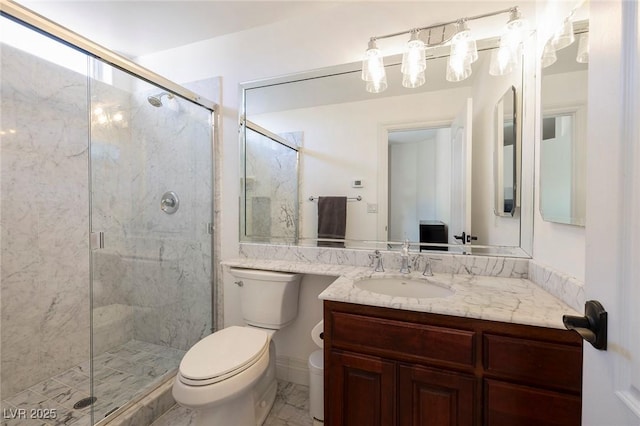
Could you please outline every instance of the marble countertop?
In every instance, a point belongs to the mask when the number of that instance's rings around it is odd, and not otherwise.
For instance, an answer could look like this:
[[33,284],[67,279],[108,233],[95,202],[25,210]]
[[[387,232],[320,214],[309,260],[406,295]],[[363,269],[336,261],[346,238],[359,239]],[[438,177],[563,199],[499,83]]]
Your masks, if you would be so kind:
[[[234,259],[221,262],[225,266],[320,275],[337,276],[336,280],[319,295],[319,299],[359,304],[488,320],[553,328],[564,329],[562,314],[582,315],[566,304],[527,279],[498,277],[466,274],[434,273],[434,277],[424,277],[420,272],[402,275],[396,272],[375,273],[368,267],[258,259]],[[455,294],[444,298],[413,298],[388,296],[363,290],[353,285],[357,280],[371,277],[402,277],[419,280],[434,281],[451,289]]]

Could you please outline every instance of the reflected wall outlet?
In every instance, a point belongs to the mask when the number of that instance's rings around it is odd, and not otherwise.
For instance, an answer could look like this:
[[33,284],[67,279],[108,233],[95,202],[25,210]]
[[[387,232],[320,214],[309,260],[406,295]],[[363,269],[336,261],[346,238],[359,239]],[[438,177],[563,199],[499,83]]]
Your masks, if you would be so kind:
[[377,204],[373,204],[367,203],[367,213],[377,213],[378,207],[378,205]]

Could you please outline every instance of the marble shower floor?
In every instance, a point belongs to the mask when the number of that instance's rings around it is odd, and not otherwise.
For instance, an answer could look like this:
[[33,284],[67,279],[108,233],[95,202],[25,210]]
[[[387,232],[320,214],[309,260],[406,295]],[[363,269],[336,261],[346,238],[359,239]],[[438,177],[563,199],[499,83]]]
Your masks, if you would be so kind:
[[[98,398],[95,404],[95,421],[101,420],[108,413],[159,384],[170,373],[177,368],[185,352],[180,350],[144,342],[132,340],[102,354],[94,359],[94,396]],[[58,425],[91,426],[90,414],[91,406],[81,409],[74,409],[73,406],[77,401],[90,395],[89,360],[60,374],[41,382],[14,396],[1,401],[0,418],[2,426],[43,426]],[[55,419],[45,417],[53,412],[48,410],[55,410]]]
[[[281,381],[278,381],[278,388],[275,402],[273,407],[263,425],[264,426],[312,426],[313,422],[309,413],[309,387]],[[190,426],[195,425],[195,412],[191,410],[176,405],[150,426]]]

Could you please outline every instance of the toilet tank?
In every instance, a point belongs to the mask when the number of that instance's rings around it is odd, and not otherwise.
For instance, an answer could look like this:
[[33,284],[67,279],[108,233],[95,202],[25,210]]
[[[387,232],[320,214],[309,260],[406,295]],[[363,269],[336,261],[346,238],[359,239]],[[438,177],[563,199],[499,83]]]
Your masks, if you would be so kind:
[[285,327],[296,318],[298,310],[298,299],[301,276],[300,274],[259,270],[235,268],[230,268],[230,272],[240,287],[240,291],[243,319],[249,325],[272,329],[279,329]]

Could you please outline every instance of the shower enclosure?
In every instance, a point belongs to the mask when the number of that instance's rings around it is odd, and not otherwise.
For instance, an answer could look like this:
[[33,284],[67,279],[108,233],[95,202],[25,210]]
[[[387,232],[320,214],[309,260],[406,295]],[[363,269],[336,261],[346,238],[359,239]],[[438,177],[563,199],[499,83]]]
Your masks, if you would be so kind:
[[42,33],[50,32],[51,25],[37,32],[6,10],[3,3],[1,64],[0,181],[1,262],[0,303],[0,399],[2,403],[2,424],[93,424],[121,410],[172,376],[184,352],[214,328],[212,263],[213,219],[213,125],[215,121],[215,105],[133,64],[129,69],[124,59],[93,54],[86,39],[78,46]]

